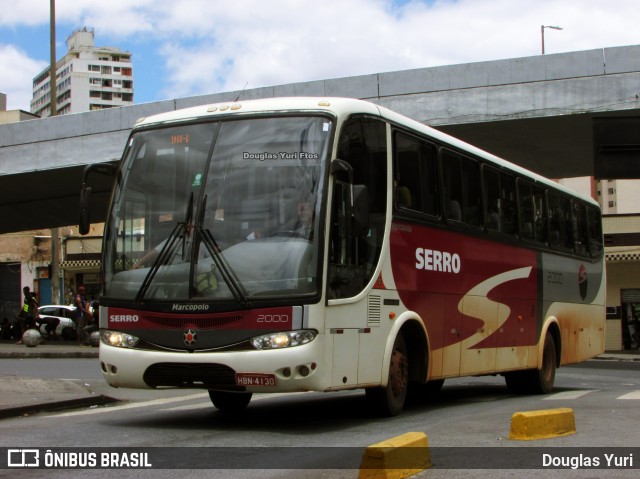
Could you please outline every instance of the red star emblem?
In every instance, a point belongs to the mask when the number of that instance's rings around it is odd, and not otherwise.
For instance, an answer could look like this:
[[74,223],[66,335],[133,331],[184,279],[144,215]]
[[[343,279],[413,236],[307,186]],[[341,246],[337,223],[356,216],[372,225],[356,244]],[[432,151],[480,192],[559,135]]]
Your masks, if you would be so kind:
[[184,331],[184,340],[183,338],[184,343],[188,346],[192,346],[196,343],[197,337],[197,332],[191,329],[187,329],[189,330]]

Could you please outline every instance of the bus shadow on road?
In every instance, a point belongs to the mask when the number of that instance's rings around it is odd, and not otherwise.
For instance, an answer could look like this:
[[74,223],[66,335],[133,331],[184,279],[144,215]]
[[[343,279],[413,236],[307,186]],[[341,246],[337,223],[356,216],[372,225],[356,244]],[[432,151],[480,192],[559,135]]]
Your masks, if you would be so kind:
[[[287,434],[310,435],[376,422],[394,421],[396,418],[382,417],[372,410],[362,389],[332,393],[309,393],[272,396],[265,395],[253,400],[244,411],[236,413],[221,412],[212,405],[186,410],[165,410],[149,416],[122,421],[121,427],[169,428],[197,430],[278,432]],[[419,394],[412,392],[408,395],[405,409],[398,419],[408,414],[414,415],[471,403],[480,403],[512,398],[514,394],[510,393],[504,384],[488,384],[484,382],[473,383],[445,385],[439,392],[428,394]]]

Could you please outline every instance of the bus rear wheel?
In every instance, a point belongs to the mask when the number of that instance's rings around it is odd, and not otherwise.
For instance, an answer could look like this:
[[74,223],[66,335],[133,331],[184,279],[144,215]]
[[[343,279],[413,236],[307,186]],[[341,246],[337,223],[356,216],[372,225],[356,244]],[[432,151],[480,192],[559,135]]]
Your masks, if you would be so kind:
[[551,334],[547,333],[545,339],[543,348],[542,363],[540,369],[535,369],[506,373],[505,378],[508,389],[513,392],[520,393],[547,394],[553,390],[556,369],[557,357],[555,342]]
[[395,340],[391,356],[388,379],[386,387],[374,388],[366,389],[366,394],[367,400],[373,408],[376,413],[386,416],[394,416],[399,414],[403,409],[407,394],[409,370],[409,363],[407,349],[405,340],[402,334],[399,334]]
[[252,397],[252,393],[242,392],[234,392],[213,390],[209,390],[209,396],[214,406],[221,411],[235,413],[245,410],[249,403]]
[[549,393],[553,390],[556,368],[556,351],[555,342],[551,334],[547,333],[545,338],[545,342],[543,348],[543,356],[541,368],[535,371],[537,374],[534,382],[535,392],[544,394]]

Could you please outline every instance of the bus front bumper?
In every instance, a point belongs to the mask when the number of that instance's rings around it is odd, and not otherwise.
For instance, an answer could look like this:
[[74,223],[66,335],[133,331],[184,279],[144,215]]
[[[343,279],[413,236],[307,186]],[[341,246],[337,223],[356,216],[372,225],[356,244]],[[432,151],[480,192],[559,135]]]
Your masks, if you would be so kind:
[[101,342],[100,347],[100,362],[103,375],[107,383],[114,387],[139,388],[197,388],[266,393],[275,392],[321,391],[328,386],[327,379],[330,375],[325,358],[323,335],[319,335],[312,342],[299,346],[274,350],[188,353],[184,352],[166,352],[115,347]]

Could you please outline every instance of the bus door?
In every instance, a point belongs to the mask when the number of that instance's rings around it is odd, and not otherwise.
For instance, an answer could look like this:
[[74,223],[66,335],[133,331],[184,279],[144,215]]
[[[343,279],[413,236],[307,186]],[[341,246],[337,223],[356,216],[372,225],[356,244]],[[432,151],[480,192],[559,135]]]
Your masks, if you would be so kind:
[[[382,121],[365,117],[352,117],[346,121],[338,137],[337,159],[332,163],[333,181],[333,196],[331,200],[331,221],[328,239],[329,243],[327,291],[328,304],[325,329],[333,337],[333,386],[358,384],[358,363],[364,361],[380,362],[370,347],[364,348],[360,346],[361,336],[369,334],[369,308],[367,296],[362,294],[371,283],[379,262],[385,230],[387,194],[387,125]],[[384,348],[378,348],[380,355],[384,354]]]

